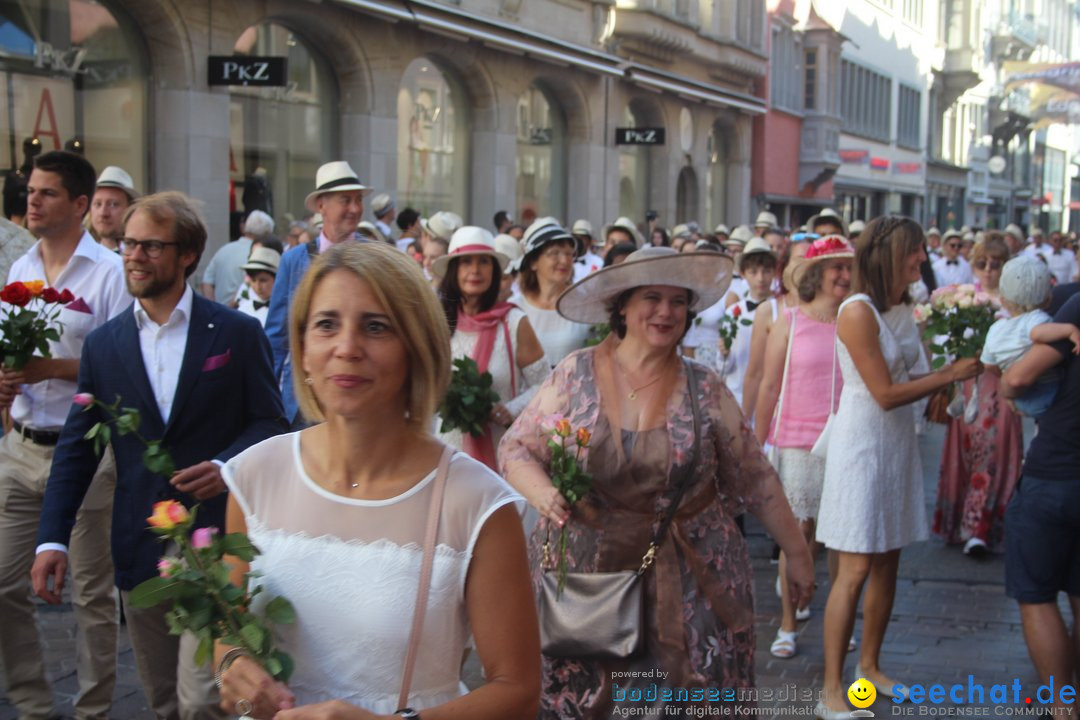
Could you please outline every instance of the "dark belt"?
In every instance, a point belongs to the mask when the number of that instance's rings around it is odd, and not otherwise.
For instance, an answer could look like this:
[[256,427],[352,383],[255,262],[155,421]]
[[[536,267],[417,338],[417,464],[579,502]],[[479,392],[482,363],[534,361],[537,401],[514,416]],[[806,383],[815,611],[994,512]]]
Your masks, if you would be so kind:
[[53,446],[57,445],[60,435],[60,431],[53,431],[39,430],[27,427],[18,422],[13,420],[13,427],[15,432],[34,443],[43,446]]

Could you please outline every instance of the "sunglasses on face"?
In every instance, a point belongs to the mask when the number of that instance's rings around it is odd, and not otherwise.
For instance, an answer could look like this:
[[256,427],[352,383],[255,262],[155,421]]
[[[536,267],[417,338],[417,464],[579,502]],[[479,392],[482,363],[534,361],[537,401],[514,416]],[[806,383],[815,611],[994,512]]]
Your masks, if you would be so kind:
[[962,243],[953,243],[951,242],[946,245],[951,249],[953,249],[958,250],[962,248]]
[[1003,264],[1001,261],[993,260],[988,261],[986,260],[978,260],[973,263],[973,268],[980,270],[988,269],[991,271],[996,271],[1001,270]]

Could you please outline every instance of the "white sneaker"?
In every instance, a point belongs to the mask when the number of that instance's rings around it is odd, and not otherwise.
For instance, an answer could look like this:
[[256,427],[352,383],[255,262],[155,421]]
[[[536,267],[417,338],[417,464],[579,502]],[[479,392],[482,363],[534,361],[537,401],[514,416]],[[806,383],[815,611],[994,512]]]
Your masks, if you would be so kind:
[[971,537],[965,544],[963,550],[964,554],[976,558],[985,556],[988,552],[986,543],[978,537]]

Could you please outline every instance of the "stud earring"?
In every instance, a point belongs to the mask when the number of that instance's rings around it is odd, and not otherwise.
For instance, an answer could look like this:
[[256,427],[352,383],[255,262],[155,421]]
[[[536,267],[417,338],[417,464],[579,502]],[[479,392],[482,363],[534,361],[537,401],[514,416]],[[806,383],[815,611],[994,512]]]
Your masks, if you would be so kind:
[[306,376],[304,380],[304,383],[308,385],[313,385],[314,381],[312,377],[310,376]]

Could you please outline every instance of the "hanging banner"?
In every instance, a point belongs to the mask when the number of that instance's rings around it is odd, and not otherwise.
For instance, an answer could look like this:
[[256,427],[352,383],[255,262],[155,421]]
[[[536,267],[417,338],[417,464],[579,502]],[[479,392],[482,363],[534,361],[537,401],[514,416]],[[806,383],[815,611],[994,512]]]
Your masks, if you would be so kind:
[[869,161],[869,150],[839,150],[838,153],[840,159],[843,164],[859,164],[866,165]]
[[1008,61],[1002,64],[1006,75],[1005,94],[1023,85],[1034,83],[1051,86],[1074,93],[1080,93],[1080,62],[1062,63],[1035,63],[1016,61]]

